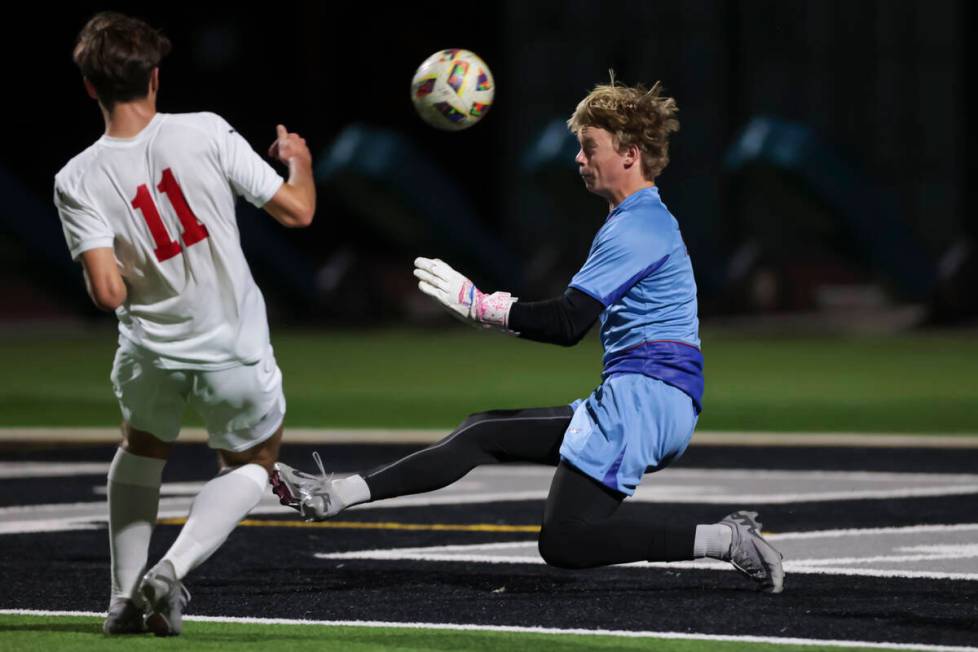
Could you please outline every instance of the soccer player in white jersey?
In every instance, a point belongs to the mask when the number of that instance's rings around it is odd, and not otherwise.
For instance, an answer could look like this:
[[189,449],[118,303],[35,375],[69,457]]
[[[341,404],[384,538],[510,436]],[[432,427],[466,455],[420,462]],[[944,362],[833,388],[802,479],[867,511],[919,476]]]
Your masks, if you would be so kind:
[[[289,167],[285,182],[226,121],[213,113],[169,114],[156,112],[160,62],[170,49],[169,39],[141,20],[110,12],[96,14],[81,30],[73,53],[89,95],[98,102],[106,125],[104,135],[56,174],[54,196],[71,256],[82,263],[87,288],[96,306],[116,313],[119,323],[119,343],[110,378],[122,412],[122,441],[108,473],[111,600],[103,630],[109,634],[152,632],[158,635],[180,634],[182,611],[190,597],[180,580],[211,555],[262,496],[280,446],[285,407],[281,375],[270,344],[265,304],[240,247],[234,204],[238,194],[287,227],[306,227],[314,219],[315,195],[310,152],[302,138],[279,125],[268,155]],[[196,496],[186,523],[166,555],[147,572],[148,546],[157,515],[162,470],[181,426],[181,417],[188,402],[206,423],[209,445],[218,450],[223,469]]]
[[539,553],[548,564],[566,568],[582,568],[641,561],[673,561],[710,557],[728,561],[766,592],[779,593],[783,586],[782,556],[761,535],[755,512],[735,512],[715,523],[647,518],[622,504],[646,474],[666,467],[685,452],[700,413],[704,385],[693,269],[677,222],[660,197],[656,179],[668,163],[668,137],[678,129],[675,99],[663,95],[659,83],[648,89],[617,84],[596,86],[580,103],[567,124],[581,144],[576,160],[585,188],[606,201],[609,211],[596,235],[586,261],[560,297],[544,301],[518,302],[506,292],[486,294],[440,259],[417,258],[414,265],[420,288],[457,316],[480,326],[500,328],[532,340],[572,346],[598,321],[604,354],[601,382],[589,397],[556,407],[488,411],[471,415],[441,442],[377,469],[340,479],[313,476],[279,463],[271,481],[282,501],[312,519],[328,518],[355,504],[437,489],[452,483],[480,464],[522,461],[556,466],[539,535]]

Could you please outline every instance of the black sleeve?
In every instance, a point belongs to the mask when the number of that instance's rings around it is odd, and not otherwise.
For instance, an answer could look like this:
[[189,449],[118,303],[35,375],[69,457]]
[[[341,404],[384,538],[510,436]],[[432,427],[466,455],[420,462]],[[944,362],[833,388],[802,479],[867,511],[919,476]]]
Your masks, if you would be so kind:
[[509,316],[508,327],[524,338],[536,341],[558,344],[564,346],[571,346],[579,342],[592,326],[604,308],[601,303],[584,293],[569,287],[563,296],[548,300],[533,302],[517,302],[512,305]]

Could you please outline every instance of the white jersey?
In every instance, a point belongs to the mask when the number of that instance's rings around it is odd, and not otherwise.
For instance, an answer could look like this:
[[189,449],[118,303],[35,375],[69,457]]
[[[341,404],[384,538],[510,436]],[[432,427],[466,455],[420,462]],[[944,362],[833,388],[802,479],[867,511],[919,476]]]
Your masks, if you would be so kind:
[[164,368],[219,369],[258,361],[270,345],[265,304],[242,252],[235,212],[235,195],[240,195],[259,208],[270,200],[284,181],[223,118],[211,113],[159,114],[134,139],[103,138],[71,160],[55,177],[55,199],[72,259],[78,259],[84,250],[112,247],[128,291],[126,302],[115,311],[119,320],[120,346],[135,345],[158,357],[155,364]]

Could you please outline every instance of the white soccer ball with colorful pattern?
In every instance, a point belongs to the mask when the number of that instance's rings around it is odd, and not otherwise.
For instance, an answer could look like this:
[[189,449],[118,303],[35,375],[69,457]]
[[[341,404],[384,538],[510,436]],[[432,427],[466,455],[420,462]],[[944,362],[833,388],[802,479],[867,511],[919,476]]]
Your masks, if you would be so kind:
[[418,114],[430,125],[440,129],[455,131],[470,127],[483,118],[491,106],[494,96],[494,81],[488,66],[473,52],[462,49],[446,49],[433,54],[424,61],[415,73],[411,87],[411,97]]

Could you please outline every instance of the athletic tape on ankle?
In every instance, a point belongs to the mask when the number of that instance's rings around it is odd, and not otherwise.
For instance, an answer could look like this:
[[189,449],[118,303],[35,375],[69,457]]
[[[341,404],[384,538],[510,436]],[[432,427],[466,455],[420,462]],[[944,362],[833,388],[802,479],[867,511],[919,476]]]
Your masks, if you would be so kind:
[[111,463],[108,475],[108,481],[113,483],[155,488],[160,487],[162,471],[165,465],[166,460],[135,455],[119,448]]

